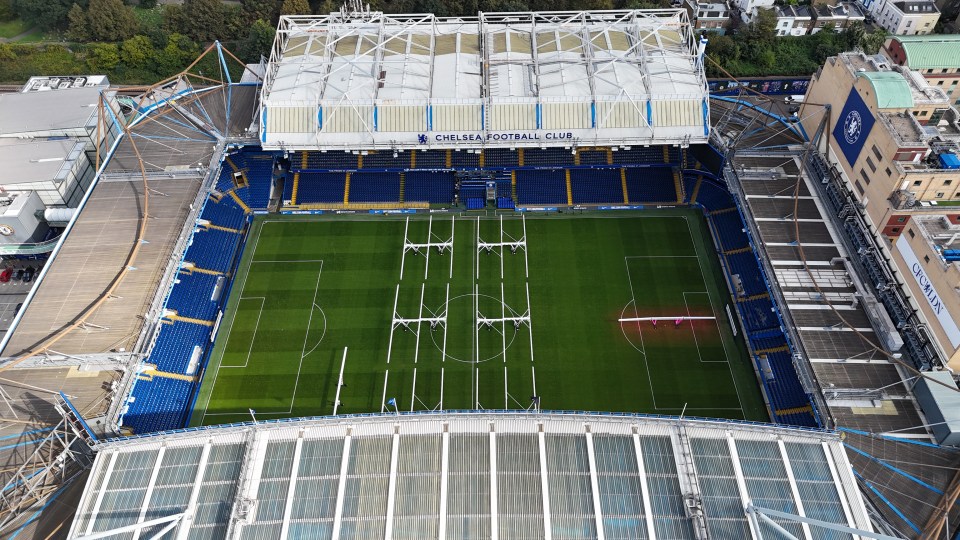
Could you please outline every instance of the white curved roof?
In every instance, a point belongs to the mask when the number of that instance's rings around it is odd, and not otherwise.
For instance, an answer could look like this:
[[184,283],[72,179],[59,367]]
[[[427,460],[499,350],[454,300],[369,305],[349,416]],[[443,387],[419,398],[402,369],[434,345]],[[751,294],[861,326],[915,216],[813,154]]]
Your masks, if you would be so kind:
[[[749,539],[753,533],[744,509],[748,504],[859,528],[870,526],[839,437],[831,433],[763,425],[636,416],[473,412],[325,418],[209,428],[102,442],[69,538],[182,513],[179,538],[282,538],[343,539],[460,538]],[[799,538],[851,538],[847,535],[777,517],[774,521]],[[760,520],[752,525],[773,539],[777,533]],[[151,538],[162,526],[143,531],[138,537]]]
[[433,137],[422,143],[419,134],[471,134],[487,140],[486,133],[543,133],[569,133],[582,144],[607,144],[632,141],[653,144],[706,141],[708,96],[705,76],[697,56],[698,46],[685,9],[624,11],[511,13],[481,13],[478,17],[445,19],[429,15],[388,15],[377,12],[282,17],[263,86],[260,124],[262,144],[267,148],[314,149],[438,146]]

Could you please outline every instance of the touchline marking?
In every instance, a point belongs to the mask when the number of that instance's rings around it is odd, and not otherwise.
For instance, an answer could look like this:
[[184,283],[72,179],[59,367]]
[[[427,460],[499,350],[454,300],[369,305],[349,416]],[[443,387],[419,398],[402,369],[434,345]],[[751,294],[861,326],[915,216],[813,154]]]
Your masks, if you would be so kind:
[[[253,249],[252,255],[248,260],[241,284],[239,290],[242,295],[253,261],[263,226],[262,224],[253,231],[250,246],[244,249]],[[225,351],[227,342],[224,342],[224,346],[215,368],[213,379],[201,417],[201,424],[204,423],[205,418],[208,414],[210,400],[212,399],[216,386],[217,379]],[[230,317],[228,335],[232,330],[233,323],[235,322],[236,315],[239,310],[235,308],[228,316]]]
[[[746,415],[736,379],[731,363],[728,361],[728,367],[738,400],[742,414],[746,419]],[[695,252],[697,249],[697,245],[688,219],[684,217],[690,237],[693,242]],[[704,271],[702,267],[702,263],[698,256],[698,265],[705,288],[709,291]],[[708,300],[710,301],[711,309],[715,315],[718,313],[712,297],[708,292]],[[723,339],[723,332],[720,328],[721,336],[721,341],[725,354],[728,358],[726,343]],[[719,320],[717,323],[719,328]],[[709,223],[706,225],[709,227]]]
[[[284,411],[258,411],[257,414],[264,415],[287,414],[292,414],[294,404],[304,359],[308,354],[305,348],[309,337],[314,309],[313,308],[316,304],[316,298],[319,288],[319,283],[322,273],[322,259],[317,278],[307,326],[305,333],[304,343],[301,352],[301,357],[298,365],[298,369],[294,387],[291,395],[290,406],[288,410]],[[208,413],[205,412],[204,416],[236,415],[243,414],[243,410],[238,412]],[[325,336],[326,325],[325,324],[324,335]],[[232,366],[222,366],[226,368]],[[216,380],[213,381],[215,386]]]

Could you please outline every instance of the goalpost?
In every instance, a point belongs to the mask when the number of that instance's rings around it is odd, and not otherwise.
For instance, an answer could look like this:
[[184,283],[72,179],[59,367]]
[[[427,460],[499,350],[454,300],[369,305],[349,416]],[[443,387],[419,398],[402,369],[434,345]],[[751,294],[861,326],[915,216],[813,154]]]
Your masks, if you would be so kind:
[[[520,250],[524,251],[525,263],[527,258],[527,239],[525,221],[525,216],[521,213],[521,218],[523,229],[522,235],[519,239],[515,238],[504,230],[503,223],[503,214],[500,214],[500,218],[499,222],[500,228],[499,241],[495,242],[489,242],[482,239],[480,235],[480,216],[477,217],[477,262],[476,273],[477,279],[479,279],[480,269],[480,259],[479,255],[484,252],[488,254],[493,253],[500,257],[501,280],[504,276],[504,248],[509,248],[514,255]],[[529,277],[528,262],[525,271],[527,279]]]
[[430,250],[435,247],[441,256],[445,251],[449,250],[451,254],[450,271],[452,277],[453,259],[453,248],[455,221],[455,216],[451,216],[451,230],[450,237],[445,240],[439,238],[432,230],[432,226],[433,216],[431,215],[428,222],[428,227],[427,242],[423,243],[416,243],[411,241],[408,236],[409,222],[409,215],[406,219],[404,234],[404,240],[400,273],[400,279],[403,279],[405,257],[407,252],[411,251],[415,254],[424,254],[426,258],[426,265],[424,279],[428,279],[429,269]]

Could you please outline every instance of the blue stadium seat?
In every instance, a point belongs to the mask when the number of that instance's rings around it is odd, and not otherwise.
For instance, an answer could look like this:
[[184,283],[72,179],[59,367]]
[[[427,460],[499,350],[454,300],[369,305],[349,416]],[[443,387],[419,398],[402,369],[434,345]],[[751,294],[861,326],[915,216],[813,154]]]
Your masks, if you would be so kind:
[[239,245],[240,235],[234,233],[212,229],[198,229],[193,235],[191,244],[184,257],[185,261],[194,263],[197,267],[226,273],[230,268],[234,253]]
[[559,167],[574,166],[574,156],[569,149],[559,148],[528,148],[524,150],[524,166],[538,166]]
[[413,171],[405,173],[405,202],[427,202],[437,204],[449,204],[453,201],[455,179],[451,172]]
[[301,173],[298,187],[297,204],[316,203],[342,203],[344,198],[344,191],[346,178],[345,173]]
[[649,202],[668,203],[675,203],[677,199],[676,189],[671,168],[665,167],[629,168],[625,169],[629,199],[633,203]]
[[473,153],[469,153],[465,151],[453,151],[451,154],[451,167],[455,169],[477,169],[480,167],[479,162],[479,154]]
[[701,184],[696,202],[701,205],[709,211],[715,211],[733,207],[734,203],[730,195],[725,186],[722,187],[716,184],[713,179],[704,178]]
[[518,204],[546,205],[567,204],[565,174],[560,168],[552,170],[520,170],[516,171]]
[[400,195],[400,174],[395,172],[363,173],[357,173],[351,174],[349,197],[349,202],[353,203],[372,202],[398,202]]
[[773,309],[773,305],[769,298],[762,298],[736,303],[746,326],[747,333],[761,331],[765,329],[776,328],[779,332],[779,321]]
[[[354,170],[357,166],[357,156],[348,152],[332,151],[326,152],[312,151],[307,153],[307,165],[305,168],[311,170]],[[294,171],[301,170],[301,162],[295,162],[291,165]]]
[[446,151],[442,150],[416,150],[415,163],[415,169],[447,169],[446,162]]
[[190,400],[193,388],[193,384],[187,381],[167,378],[155,377],[152,381],[140,380],[136,381],[132,394],[134,401],[128,405],[127,411],[123,416],[123,425],[133,430],[135,434],[149,433],[180,428],[185,424]]
[[486,202],[484,198],[471,197],[466,199],[467,207],[468,210],[472,210],[481,209],[485,208]]
[[517,151],[504,148],[491,148],[484,150],[484,157],[485,167],[490,168],[516,168],[519,164],[519,157]]
[[177,281],[171,291],[166,304],[167,309],[175,310],[181,316],[205,320],[214,320],[219,302],[211,300],[219,276],[196,272],[189,274],[180,272],[177,277]]
[[212,327],[191,322],[184,322],[178,321],[171,324],[162,324],[157,340],[150,354],[148,362],[157,366],[158,370],[172,373],[185,374],[195,345],[205,349],[212,331]]
[[602,203],[623,204],[623,196],[622,183],[619,169],[570,169],[572,195],[574,204],[598,204]]
[[721,245],[721,249],[725,251],[737,249],[749,246],[748,238],[744,230],[744,225],[738,212],[733,211],[711,215],[709,219],[713,222],[715,230]]
[[284,179],[284,186],[282,198],[283,201],[288,201],[292,200],[293,192],[294,178],[294,174],[286,173]]
[[409,168],[410,162],[410,157],[409,153],[403,152],[398,152],[395,158],[392,151],[372,151],[362,157],[362,169],[375,169],[379,170],[388,169],[405,169]]
[[225,196],[218,202],[211,199],[206,202],[201,218],[215,225],[236,229],[241,229],[245,219],[245,215],[243,210],[235,201],[232,197]]
[[638,146],[633,146],[628,150],[620,150],[613,152],[614,164],[620,165],[664,163],[662,146],[652,146],[648,147]]
[[226,192],[234,187],[233,178],[233,169],[227,164],[223,162],[218,179],[215,185],[215,189],[220,192]]
[[607,165],[607,152],[604,148],[603,150],[580,150],[577,157],[580,165]]
[[746,296],[767,292],[767,287],[763,280],[757,261],[753,252],[749,252],[726,255],[726,260],[731,274],[738,274]]
[[247,203],[251,208],[260,209],[264,209],[268,207],[273,180],[273,154],[264,153],[262,154],[247,154],[246,159],[247,166],[246,175],[248,181],[249,199]]
[[514,209],[515,207],[513,200],[509,197],[497,197],[497,209]]

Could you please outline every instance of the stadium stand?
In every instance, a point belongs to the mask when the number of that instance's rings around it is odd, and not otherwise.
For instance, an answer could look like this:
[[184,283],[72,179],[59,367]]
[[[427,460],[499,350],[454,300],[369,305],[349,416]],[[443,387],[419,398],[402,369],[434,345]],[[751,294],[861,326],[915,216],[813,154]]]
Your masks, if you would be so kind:
[[410,168],[410,159],[409,154],[399,152],[395,154],[389,151],[372,151],[365,155],[360,154],[359,159],[359,169],[396,169],[398,170]]
[[[306,152],[307,156],[306,165],[303,169],[310,170],[328,170],[332,169],[341,170],[346,170],[355,169],[357,165],[357,156],[348,153],[335,151],[327,152],[313,151],[315,152]],[[295,165],[300,163],[296,160],[294,160]],[[300,168],[295,168],[295,170],[300,170]]]
[[405,174],[405,200],[409,202],[426,202],[440,204],[448,204],[453,201],[455,177],[449,172],[430,172],[412,171]]
[[294,186],[295,174],[290,174],[288,173],[284,175],[284,180],[283,193],[282,197],[283,201],[289,201],[293,199],[293,190]]
[[446,151],[424,151],[412,150],[410,160],[410,169],[449,169],[446,162]]
[[565,174],[563,170],[559,169],[552,170],[518,170],[516,174],[517,180],[517,190],[518,204],[566,204]]
[[608,151],[610,154],[611,159],[612,157],[612,152],[607,149],[582,149],[577,152],[575,160],[577,165],[608,165]]
[[198,272],[189,273],[181,271],[167,301],[167,309],[176,311],[179,316],[203,320],[212,320],[215,316],[218,303],[211,298],[220,276]]
[[449,157],[450,167],[460,169],[476,169],[480,167],[480,155],[475,153],[470,153],[462,151],[455,151],[447,150]]
[[124,417],[124,425],[135,433],[148,433],[166,430],[181,426],[185,423],[187,415],[193,384],[188,381],[162,377],[154,377],[149,380],[138,380],[134,387],[134,394],[136,398],[130,402]]
[[300,173],[297,201],[299,203],[343,203],[346,178],[345,173]]
[[265,154],[261,153],[248,155],[246,159],[247,167],[246,173],[248,181],[249,197],[247,204],[252,208],[264,209],[268,206],[271,192],[273,177],[273,158],[272,154]]
[[629,201],[637,203],[676,203],[677,197],[671,170],[663,167],[645,168],[626,168],[625,172]]
[[574,156],[569,149],[561,148],[544,148],[540,149],[534,148],[529,148],[524,151],[524,166],[539,166],[562,167],[575,165]]
[[519,166],[519,151],[500,148],[492,148],[484,151],[485,167],[490,168],[514,168]]
[[750,250],[734,254],[727,254],[726,258],[730,274],[738,275],[746,296],[750,296],[763,293],[767,291],[767,287],[763,280],[758,268],[754,253]]
[[240,239],[238,234],[220,230],[199,228],[193,235],[192,242],[184,257],[185,261],[194,263],[197,267],[207,270],[224,273],[228,270],[232,259],[232,254]]
[[351,203],[372,202],[398,202],[400,198],[400,177],[399,173],[390,172],[362,173],[357,172],[350,175],[348,199]]
[[235,201],[232,197],[223,197],[219,201],[209,200],[205,206],[200,218],[215,226],[228,228],[238,230],[242,228],[245,218],[244,211]]
[[155,365],[159,371],[175,374],[185,374],[195,347],[199,346],[204,349],[209,340],[212,328],[208,326],[189,322],[176,321],[171,324],[162,324],[155,344],[147,363]]
[[570,174],[573,202],[577,204],[592,204],[607,203],[620,204],[624,203],[621,177],[619,169],[596,169],[589,168],[585,169],[570,169]]

